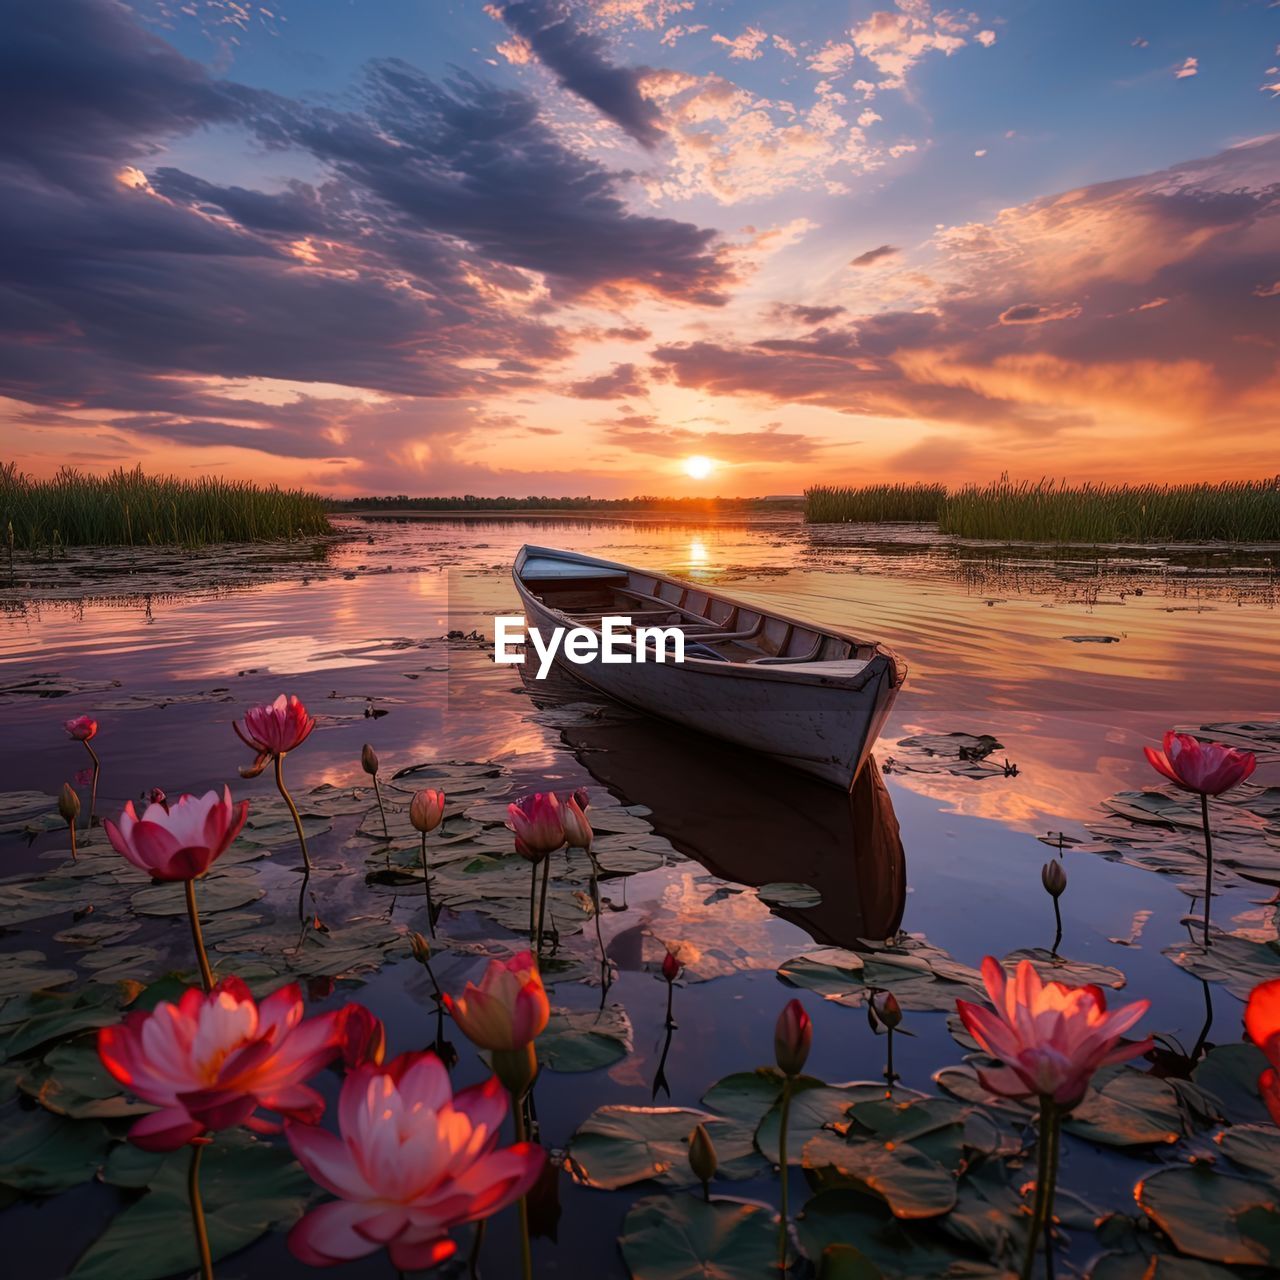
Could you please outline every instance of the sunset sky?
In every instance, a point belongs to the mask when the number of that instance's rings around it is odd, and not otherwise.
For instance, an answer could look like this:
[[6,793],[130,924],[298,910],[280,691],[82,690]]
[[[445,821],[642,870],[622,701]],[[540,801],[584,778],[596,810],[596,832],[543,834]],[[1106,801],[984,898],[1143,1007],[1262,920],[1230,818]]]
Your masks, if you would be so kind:
[[812,482],[1057,476],[1075,479],[1214,479],[1274,474],[1280,454],[1280,4],[1275,0],[992,0],[945,10],[925,0],[579,0],[458,0],[10,0],[0,56],[0,327],[0,458],[40,475],[66,465],[270,479],[340,493],[758,494],[798,492]]

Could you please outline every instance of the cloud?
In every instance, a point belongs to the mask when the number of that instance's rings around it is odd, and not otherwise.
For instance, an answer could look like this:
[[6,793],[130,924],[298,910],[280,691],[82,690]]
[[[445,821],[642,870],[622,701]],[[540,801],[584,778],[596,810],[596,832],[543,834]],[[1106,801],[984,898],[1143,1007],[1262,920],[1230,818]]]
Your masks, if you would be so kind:
[[1020,303],[1006,308],[998,317],[999,323],[1005,325],[1028,324],[1037,324],[1078,317],[1082,311],[1081,306],[1060,304],[1048,306],[1030,303]]
[[857,267],[868,267],[892,257],[899,255],[902,251],[897,247],[887,244],[883,244],[857,256],[851,260],[850,265]]
[[820,441],[803,433],[783,431],[779,423],[772,423],[759,430],[734,432],[711,430],[696,430],[686,426],[661,427],[658,419],[649,415],[625,415],[605,425],[605,435],[608,440],[633,452],[671,458],[696,453],[727,463],[802,462],[815,458],[823,446]]
[[558,0],[522,0],[501,7],[502,20],[527,44],[534,55],[554,74],[561,87],[589,102],[647,148],[655,146],[662,138],[660,114],[639,91],[640,72],[613,64],[607,56],[603,38],[580,27],[569,9]]
[[[871,62],[883,78],[875,87],[879,89],[899,89],[905,86],[907,73],[929,52],[940,52],[948,56],[967,45],[966,37],[976,20],[976,15],[961,15],[947,11],[933,12],[927,0],[896,0],[896,9],[877,11],[850,30],[850,39],[856,52]],[[994,42],[990,41],[979,39],[984,46]]]
[[[931,241],[927,274],[902,272],[901,287],[919,299],[913,309],[831,317],[810,333],[742,341],[713,335],[659,345],[654,356],[677,385],[714,395],[740,395],[763,401],[824,406],[848,414],[974,425],[1031,438],[1056,430],[1143,424],[1192,431],[1256,432],[1260,422],[1280,421],[1280,384],[1271,297],[1259,297],[1258,283],[1274,280],[1274,227],[1280,214],[1280,136],[1148,175],[1080,188],[1004,210],[991,222],[944,228]],[[1067,324],[1087,308],[1089,324]],[[1066,296],[1080,302],[1033,302]]]
[[677,24],[667,29],[660,39],[660,44],[666,47],[674,47],[679,40],[687,36],[697,34],[708,29],[706,24],[681,25]]
[[1198,75],[1199,69],[1198,58],[1189,56],[1184,60],[1185,61],[1173,70],[1174,77],[1178,79],[1190,78]]
[[815,326],[847,312],[843,305],[827,305],[775,304],[771,312],[777,318],[794,320],[806,325]]
[[[470,398],[505,395],[546,383],[571,351],[571,334],[556,323],[560,306],[598,299],[615,308],[646,296],[716,307],[726,301],[736,268],[710,229],[632,212],[620,189],[624,179],[561,143],[530,96],[462,75],[443,86],[395,59],[369,65],[354,106],[340,110],[213,78],[108,0],[66,0],[55,9],[36,0],[18,0],[11,31],[0,47],[0,101],[23,126],[0,134],[0,300],[0,393],[31,406],[30,429],[55,429],[52,414],[121,423],[134,439],[213,443],[297,458],[348,456],[373,449],[372,421],[411,433],[389,404],[436,401],[459,439],[476,428],[460,407]],[[268,191],[209,179],[172,163],[151,168],[162,147],[204,126],[249,132],[292,168],[302,159],[316,179],[283,181]],[[262,388],[228,396],[211,388],[229,381]],[[317,384],[339,388],[323,397],[305,394]],[[641,342],[641,325],[614,336]]]
[[610,371],[596,376],[571,383],[567,389],[567,394],[577,399],[617,399],[630,396],[643,396],[647,394],[647,389],[637,366],[633,363],[618,363]]
[[768,34],[759,28],[748,26],[742,33],[731,39],[720,34],[713,34],[711,41],[727,48],[731,59],[750,61],[756,61],[762,57],[761,45],[768,40]]

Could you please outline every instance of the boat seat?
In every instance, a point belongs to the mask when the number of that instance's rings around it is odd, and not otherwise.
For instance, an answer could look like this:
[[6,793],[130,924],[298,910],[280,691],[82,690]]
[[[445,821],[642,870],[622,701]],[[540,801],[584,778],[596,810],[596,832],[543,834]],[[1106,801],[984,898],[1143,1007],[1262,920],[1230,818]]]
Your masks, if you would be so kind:
[[668,611],[680,614],[694,621],[694,625],[704,625],[709,628],[710,634],[705,639],[707,643],[714,643],[743,640],[752,638],[759,632],[764,620],[762,614],[751,628],[734,631],[726,631],[718,624],[695,612],[657,597],[640,592],[628,587],[613,588],[617,594],[631,597],[635,599],[665,606]]
[[796,663],[808,663],[816,660],[821,650],[825,637],[819,635],[810,649],[803,654],[791,655],[775,655],[765,656],[747,660],[753,665],[776,665]]

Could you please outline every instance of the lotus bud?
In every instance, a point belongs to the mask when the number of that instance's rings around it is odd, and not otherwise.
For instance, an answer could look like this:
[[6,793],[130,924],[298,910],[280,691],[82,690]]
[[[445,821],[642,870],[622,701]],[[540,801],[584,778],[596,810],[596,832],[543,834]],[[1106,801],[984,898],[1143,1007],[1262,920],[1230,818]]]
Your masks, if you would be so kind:
[[704,1125],[700,1123],[695,1128],[689,1140],[689,1161],[690,1167],[695,1176],[704,1186],[714,1179],[718,1166],[718,1158],[714,1144]]
[[429,965],[431,952],[428,941],[420,932],[410,932],[410,941],[413,957],[424,966]]
[[880,1022],[890,1030],[894,1030],[902,1023],[903,1015],[900,1004],[892,992],[879,992],[872,996],[871,1006]]
[[148,794],[148,803],[155,804],[165,805],[167,801],[166,793],[160,787],[152,787]]
[[581,810],[585,811],[589,805],[589,793],[587,787],[579,787],[573,793],[572,798]]
[[797,1076],[802,1072],[810,1051],[812,1039],[812,1021],[799,1000],[792,999],[784,1008],[778,1019],[775,1029],[775,1059],[779,1068],[788,1076]]
[[667,950],[663,960],[661,970],[663,978],[669,983],[673,983],[679,975],[682,966],[676,955],[671,950]]
[[[445,793],[436,790],[427,789],[415,792],[410,804],[409,814],[411,823],[416,830],[424,834],[429,833],[439,826],[443,818],[445,803]],[[378,769],[375,758],[374,772]]]
[[79,816],[81,807],[78,795],[69,783],[63,783],[58,796],[57,805],[60,816],[70,825],[74,825]]
[[379,761],[376,753],[370,744],[366,743],[362,746],[361,757],[361,767],[369,776],[376,776],[379,769]]
[[570,799],[561,809],[561,820],[566,844],[571,848],[590,850],[593,838],[592,828],[582,808],[574,797]]
[[1067,885],[1067,877],[1061,862],[1055,859],[1044,864],[1042,871],[1042,882],[1045,889],[1050,895],[1056,899],[1063,893]]

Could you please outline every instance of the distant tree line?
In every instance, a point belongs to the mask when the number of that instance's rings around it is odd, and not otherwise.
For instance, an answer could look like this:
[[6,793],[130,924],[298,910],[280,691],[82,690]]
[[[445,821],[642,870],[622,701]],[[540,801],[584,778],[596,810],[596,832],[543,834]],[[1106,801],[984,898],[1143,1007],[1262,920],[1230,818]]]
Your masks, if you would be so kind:
[[803,498],[662,497],[646,495],[623,498],[594,498],[590,495],[561,497],[541,496],[514,497],[510,496],[487,497],[467,494],[462,496],[411,497],[407,495],[358,497],[333,501],[333,510],[388,511],[421,510],[438,511],[548,510],[553,511],[606,511],[653,510],[679,513],[716,511],[735,512],[802,508]]

